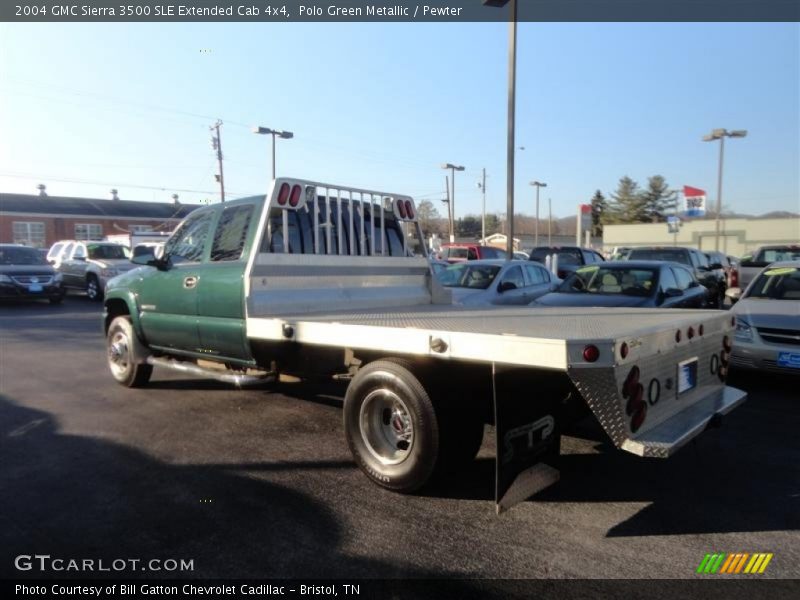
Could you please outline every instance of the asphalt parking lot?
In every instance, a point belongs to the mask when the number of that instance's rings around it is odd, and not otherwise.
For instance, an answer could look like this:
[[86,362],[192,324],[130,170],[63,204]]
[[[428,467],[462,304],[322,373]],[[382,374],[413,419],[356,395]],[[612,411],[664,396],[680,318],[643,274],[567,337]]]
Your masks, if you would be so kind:
[[236,390],[226,385],[157,371],[149,388],[131,391],[115,384],[106,369],[99,305],[72,295],[62,304],[0,305],[0,576],[15,576],[13,557],[37,552],[66,557],[128,557],[194,559],[193,577],[313,577],[690,578],[706,552],[774,552],[774,557],[763,577],[800,578],[800,397],[796,381],[769,376],[734,377],[736,384],[749,390],[750,400],[726,419],[721,429],[710,431],[669,461],[645,460],[612,449],[595,427],[580,427],[580,437],[565,437],[561,483],[501,516],[494,515],[492,453],[487,442],[470,475],[417,496],[398,496],[371,485],[352,463],[341,431],[341,387],[283,383],[272,389]]

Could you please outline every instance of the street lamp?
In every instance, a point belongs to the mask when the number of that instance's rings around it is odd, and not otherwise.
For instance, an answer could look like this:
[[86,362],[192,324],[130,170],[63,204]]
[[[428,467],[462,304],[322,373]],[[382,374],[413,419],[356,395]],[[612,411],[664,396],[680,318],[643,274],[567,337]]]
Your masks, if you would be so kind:
[[293,132],[275,130],[265,127],[259,127],[261,126],[253,128],[253,133],[260,134],[268,134],[272,136],[272,179],[274,180],[276,176],[276,149],[275,140],[277,136],[283,139],[289,139],[293,138]]
[[[515,95],[516,73],[516,43],[517,21],[517,0],[510,0],[509,36],[508,55],[508,98],[507,121],[507,242],[507,256],[509,260],[513,257],[513,247],[514,229],[513,225],[514,211],[514,167],[515,145]],[[485,6],[496,7],[505,7],[509,0],[481,0]]]
[[454,242],[454,237],[455,205],[454,201],[455,189],[455,179],[454,175],[455,171],[465,171],[465,166],[459,166],[449,163],[445,163],[441,165],[442,169],[451,169],[451,191],[449,201],[451,224],[451,238],[450,243]]
[[742,138],[747,136],[747,130],[734,130],[729,132],[725,129],[713,129],[710,134],[703,136],[702,141],[709,142],[720,140],[720,146],[718,176],[718,190],[716,212],[716,217],[715,250],[719,252],[720,240],[720,222],[722,202],[722,194],[723,162],[724,154],[724,140],[726,137],[737,138]]
[[547,187],[547,183],[536,181],[531,181],[530,185],[536,187],[536,196],[535,217],[536,221],[535,230],[535,236],[534,247],[538,247],[539,221],[539,196],[540,188]]

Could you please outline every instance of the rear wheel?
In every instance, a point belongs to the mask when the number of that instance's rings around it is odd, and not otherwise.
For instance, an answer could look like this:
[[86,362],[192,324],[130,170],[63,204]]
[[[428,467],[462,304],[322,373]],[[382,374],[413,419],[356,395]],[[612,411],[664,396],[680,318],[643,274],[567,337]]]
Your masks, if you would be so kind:
[[152,373],[152,365],[137,362],[138,358],[135,354],[135,333],[129,318],[125,316],[119,316],[114,319],[109,327],[107,335],[107,360],[112,375],[117,382],[127,387],[140,387],[147,384]]
[[87,277],[86,290],[87,295],[90,300],[94,301],[98,301],[102,300],[103,295],[98,278],[92,274]]
[[435,469],[439,452],[439,425],[433,403],[421,383],[406,366],[389,360],[378,360],[361,369],[349,384],[344,403],[344,421],[345,435],[350,449],[360,468],[372,481],[383,487],[400,492],[411,492],[423,486],[431,477]]

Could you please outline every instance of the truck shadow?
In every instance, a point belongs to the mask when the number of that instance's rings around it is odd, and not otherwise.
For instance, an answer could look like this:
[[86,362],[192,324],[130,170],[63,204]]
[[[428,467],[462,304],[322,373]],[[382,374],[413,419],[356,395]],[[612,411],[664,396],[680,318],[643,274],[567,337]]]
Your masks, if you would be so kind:
[[[116,558],[193,560],[193,572],[137,572],[141,569],[107,574],[113,577],[266,578],[446,577],[446,572],[427,572],[401,564],[342,554],[339,548],[344,532],[331,510],[301,493],[251,475],[240,475],[241,465],[173,465],[161,462],[134,449],[104,440],[61,433],[52,415],[15,404],[8,398],[0,395],[0,577],[65,578],[97,578],[101,573],[18,571],[14,566],[15,556],[41,554],[67,559],[102,558],[109,562]],[[267,464],[244,466],[256,470],[353,468],[350,462],[336,461],[331,463]]]

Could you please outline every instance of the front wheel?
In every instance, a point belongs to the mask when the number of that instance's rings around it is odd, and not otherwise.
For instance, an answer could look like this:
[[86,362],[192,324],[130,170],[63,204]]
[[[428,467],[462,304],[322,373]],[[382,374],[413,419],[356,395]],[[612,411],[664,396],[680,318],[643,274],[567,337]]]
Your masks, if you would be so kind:
[[137,362],[135,333],[128,317],[120,316],[114,319],[109,327],[107,335],[107,360],[112,375],[117,382],[127,387],[141,387],[147,384],[152,373],[152,365]]
[[103,294],[98,278],[94,275],[90,275],[87,279],[86,290],[87,296],[90,300],[94,301],[98,301],[102,300]]
[[411,492],[425,485],[434,473],[439,453],[439,425],[432,401],[422,384],[403,363],[385,360],[378,360],[361,369],[349,384],[344,403],[344,428],[348,445],[360,468],[373,482],[385,488],[400,492]]

